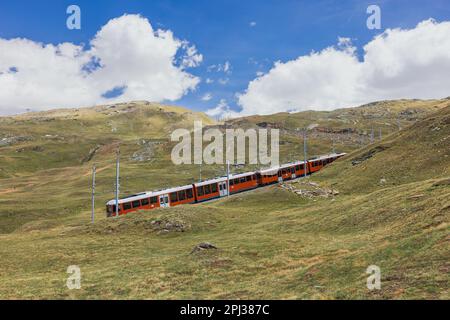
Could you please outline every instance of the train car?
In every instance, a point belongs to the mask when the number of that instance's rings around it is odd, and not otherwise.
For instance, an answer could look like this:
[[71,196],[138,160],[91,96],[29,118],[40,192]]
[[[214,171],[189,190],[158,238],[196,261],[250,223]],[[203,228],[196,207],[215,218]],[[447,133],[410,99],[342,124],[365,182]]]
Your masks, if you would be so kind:
[[258,175],[259,179],[258,184],[259,182],[259,185],[263,186],[279,182],[279,180],[278,173],[280,168],[278,167],[274,167],[276,168],[270,168],[262,170],[259,171]]
[[221,177],[214,179],[208,180],[196,183],[193,184],[195,193],[196,202],[201,202],[227,195],[227,177]]
[[[305,175],[305,165],[304,161],[299,161],[292,163],[284,164],[278,167],[271,168],[262,170],[259,171],[259,185],[266,185],[296,178]],[[308,169],[307,172],[308,175]]]
[[318,171],[324,167],[326,165],[345,155],[347,153],[338,153],[340,154],[333,153],[335,154],[326,155],[318,157],[319,158],[312,159],[308,161],[309,169],[310,173],[312,173]]
[[259,186],[257,174],[257,172],[247,172],[240,174],[230,175],[229,179],[231,180],[229,181],[230,187],[230,194],[238,193],[239,192],[256,188]]
[[305,175],[305,170],[307,175],[309,173],[308,169],[307,160],[305,164],[305,161],[299,161],[293,164],[295,164],[295,173],[296,177],[300,177]]
[[[194,190],[193,185],[187,185],[153,192],[147,192],[134,195],[119,199],[119,215],[123,215],[132,212],[140,210],[148,210],[160,207],[169,207],[189,203],[195,203]],[[107,216],[109,217],[114,216],[116,211],[115,204],[116,204],[115,200],[110,200],[107,204]]]

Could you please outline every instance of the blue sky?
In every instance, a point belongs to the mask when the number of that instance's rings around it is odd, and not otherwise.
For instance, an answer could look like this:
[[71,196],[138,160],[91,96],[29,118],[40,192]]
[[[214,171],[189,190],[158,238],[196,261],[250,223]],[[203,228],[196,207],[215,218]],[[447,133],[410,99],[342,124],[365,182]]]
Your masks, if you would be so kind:
[[[287,1],[236,0],[218,1],[205,0],[163,1],[81,1],[59,1],[43,0],[34,2],[20,0],[4,1],[0,4],[0,38],[7,39],[22,37],[38,42],[57,44],[63,42],[71,42],[75,44],[88,44],[99,29],[111,19],[125,14],[139,14],[147,18],[155,29],[159,28],[172,31],[176,38],[185,40],[194,45],[203,57],[201,64],[197,67],[189,69],[189,73],[202,79],[195,89],[173,103],[190,107],[195,110],[206,110],[214,107],[224,98],[233,110],[239,110],[235,94],[245,91],[258,72],[268,72],[276,61],[286,62],[336,44],[338,37],[347,37],[351,39],[361,60],[362,47],[376,35],[388,28],[413,28],[421,21],[432,18],[439,22],[450,20],[450,2],[445,0],[423,1],[392,0],[388,1]],[[66,9],[71,3],[81,7],[82,26],[81,30],[67,30],[66,25]],[[382,11],[382,30],[369,30],[366,26],[367,13],[366,8],[373,3],[379,5]],[[223,64],[228,61],[231,66],[231,73],[209,71],[209,66]],[[200,98],[209,92],[213,98],[205,102]],[[219,83],[219,79],[229,79],[226,84]],[[214,80],[214,83],[205,83],[207,78]]]

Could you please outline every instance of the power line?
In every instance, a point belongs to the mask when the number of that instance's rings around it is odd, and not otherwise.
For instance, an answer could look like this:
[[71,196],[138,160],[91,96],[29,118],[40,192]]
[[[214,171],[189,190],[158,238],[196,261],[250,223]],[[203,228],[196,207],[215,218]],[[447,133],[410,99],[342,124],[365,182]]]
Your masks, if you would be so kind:
[[95,185],[96,171],[96,167],[94,163],[92,170],[92,204],[91,219],[91,223],[94,223],[94,219],[95,205]]

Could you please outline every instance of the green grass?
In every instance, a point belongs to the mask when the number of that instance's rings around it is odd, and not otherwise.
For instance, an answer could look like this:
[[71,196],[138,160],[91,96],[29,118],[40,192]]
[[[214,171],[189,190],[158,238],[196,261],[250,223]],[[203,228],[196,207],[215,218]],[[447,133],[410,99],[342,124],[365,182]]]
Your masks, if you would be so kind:
[[[36,115],[0,121],[1,132],[22,132],[36,138],[22,144],[0,148],[3,175],[0,181],[0,298],[112,299],[252,299],[449,299],[449,278],[448,221],[450,206],[449,140],[450,109],[446,108],[377,143],[351,153],[310,178],[323,186],[340,190],[336,197],[306,199],[277,186],[271,186],[212,202],[136,213],[117,219],[105,219],[104,203],[113,197],[114,169],[113,152],[117,141],[122,145],[122,191],[129,193],[192,182],[198,175],[198,166],[172,166],[169,159],[170,143],[158,146],[152,162],[131,162],[130,155],[140,148],[137,143],[140,138],[165,139],[165,129],[143,129],[147,120],[160,111],[157,106],[148,106],[123,123],[136,121],[135,128],[117,135],[101,129],[110,116],[88,109],[80,109],[79,114],[92,122],[88,129],[91,139],[64,125],[64,121],[73,121],[73,111],[54,111],[53,117],[67,118],[55,128],[47,122],[39,122]],[[52,142],[37,137],[48,133],[74,137],[80,144],[70,149],[64,142],[54,151],[62,160],[52,162]],[[90,225],[90,169],[94,160],[98,168],[97,181],[96,222]],[[378,264],[382,273],[382,291],[369,291],[366,287],[366,267]],[[82,275],[81,290],[68,290],[66,284],[68,265],[79,265]],[[161,220],[182,222],[186,227],[184,232],[160,233],[151,222]],[[14,159],[16,149],[41,142],[45,151],[21,161]],[[174,114],[161,113],[172,118],[164,128],[187,125],[193,116],[179,108]],[[390,147],[353,167],[351,161],[379,145]],[[190,254],[194,246],[206,240],[219,248]],[[14,122],[37,121],[27,131],[15,131]],[[329,141],[319,138],[314,143],[318,154],[330,148]],[[90,149],[97,144],[102,145],[91,162],[81,163]],[[203,167],[203,176],[212,176],[224,170],[221,166]],[[295,137],[288,134],[282,137],[295,145]],[[285,148],[282,157],[290,158]],[[51,117],[46,112],[39,117]]]

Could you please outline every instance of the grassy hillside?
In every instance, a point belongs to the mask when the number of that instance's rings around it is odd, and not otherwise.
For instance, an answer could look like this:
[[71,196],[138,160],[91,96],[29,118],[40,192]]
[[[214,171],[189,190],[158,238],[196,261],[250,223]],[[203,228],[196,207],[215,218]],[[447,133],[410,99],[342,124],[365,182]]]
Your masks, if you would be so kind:
[[[448,100],[390,102],[326,113],[294,113],[293,127],[284,122],[282,139],[296,145],[302,140],[290,128],[333,122],[328,128],[353,128],[352,133],[373,123],[372,115],[386,109],[383,122],[397,125],[398,114],[413,107],[421,110],[415,120],[404,120],[402,131],[394,130],[381,141],[365,146],[343,142],[341,147],[353,152],[307,180],[319,182],[318,188],[333,188],[339,192],[333,196],[304,197],[279,186],[273,186],[209,203],[138,213],[116,219],[105,219],[103,204],[113,195],[114,163],[111,154],[120,141],[123,161],[122,190],[133,192],[192,181],[198,177],[198,166],[171,166],[167,138],[169,130],[202,115],[176,109],[168,121],[167,108],[138,102],[134,112],[126,112],[128,105],[118,106],[118,114],[105,107],[55,112],[0,119],[1,133],[16,137],[22,135],[28,137],[0,149],[1,174],[0,183],[0,257],[0,298],[143,298],[152,299],[175,298],[265,298],[286,299],[435,298],[448,299],[450,185],[450,108]],[[98,170],[98,197],[95,225],[90,225],[90,167],[95,160]],[[382,273],[382,291],[369,291],[366,287],[366,267],[378,264]],[[69,291],[65,285],[68,265],[79,265],[82,273],[82,289]],[[311,130],[310,135],[316,134],[311,142],[318,153],[329,152],[331,145],[329,136]],[[278,117],[288,119],[285,113],[251,121],[247,118],[232,121],[252,126],[265,121],[276,124]],[[219,248],[190,254],[195,245],[206,240]],[[135,152],[150,152],[151,160],[136,161]],[[220,173],[221,168],[204,166],[204,176]],[[305,183],[298,181],[287,184],[294,190],[305,188]],[[282,149],[284,158],[295,157],[299,154],[289,154],[289,148]],[[155,142],[150,149],[140,141],[144,138]],[[51,140],[46,135],[64,136],[64,140]],[[116,120],[115,132],[106,124]],[[84,120],[72,120],[75,111]],[[58,154],[62,161],[52,160]]]

